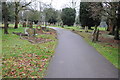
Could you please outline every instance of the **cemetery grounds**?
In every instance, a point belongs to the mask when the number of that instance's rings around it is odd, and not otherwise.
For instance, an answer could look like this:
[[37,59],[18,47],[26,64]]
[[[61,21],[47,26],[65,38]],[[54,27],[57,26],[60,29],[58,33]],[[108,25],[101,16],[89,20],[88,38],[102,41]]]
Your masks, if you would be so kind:
[[[43,34],[39,34],[34,37],[31,37],[30,39],[34,41],[32,43],[29,39],[29,38],[25,39],[22,36],[22,38],[19,36],[15,34],[12,33],[15,32],[20,32],[24,33],[24,27],[19,27],[18,29],[14,29],[13,26],[15,25],[11,24],[8,26],[10,26],[8,30],[9,32],[9,34],[4,34],[2,29],[0,29],[1,40],[3,40],[0,43],[2,43],[2,45],[0,45],[1,48],[2,46],[2,56],[0,56],[2,59],[2,73],[0,73],[1,74],[3,78],[43,78],[45,76],[45,72],[49,63],[49,62],[51,58],[54,53],[54,50],[56,46],[57,42],[56,36],[56,32],[54,30],[47,28],[47,31],[43,31]],[[42,42],[38,42],[41,41],[42,39]],[[35,38],[36,40],[33,39]],[[19,26],[21,26],[20,24]]]

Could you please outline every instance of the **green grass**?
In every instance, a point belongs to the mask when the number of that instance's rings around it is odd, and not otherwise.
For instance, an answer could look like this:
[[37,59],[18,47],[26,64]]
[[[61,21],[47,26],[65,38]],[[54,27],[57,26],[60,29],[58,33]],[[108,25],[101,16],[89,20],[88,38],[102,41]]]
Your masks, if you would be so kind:
[[[65,29],[73,30],[73,29],[77,31],[82,30],[80,31],[84,31],[85,30],[81,29],[83,27],[79,26],[64,26]],[[106,28],[104,27],[98,27],[99,30],[106,30]],[[90,27],[93,29],[95,29],[95,27]],[[91,31],[93,30],[88,30]],[[56,27],[57,27],[57,26],[56,25]]]
[[[8,24],[10,25],[8,26],[13,28],[15,25],[16,24]],[[22,24],[18,24],[18,27],[22,27]],[[4,25],[5,24],[0,24],[0,27],[3,27]],[[35,24],[32,26],[35,27],[37,25]]]
[[96,50],[108,60],[113,64],[116,68],[120,68],[120,67],[118,67],[118,48],[114,48],[105,46],[107,44],[98,42],[94,43],[92,42],[91,38],[87,37],[90,35],[84,32],[79,34],[85,37],[84,39],[89,43],[89,44],[95,48],[96,48]]
[[2,72],[1,74],[2,70],[2,65],[1,67],[2,61],[2,34],[1,36],[2,32],[1,30],[0,33],[0,80],[2,77]]
[[[105,44],[98,43],[94,43],[88,39],[85,39],[87,42],[95,48],[96,48],[96,50],[108,60],[112,63],[115,67],[120,69],[118,62],[118,48],[115,48],[104,46]],[[120,54],[119,55],[120,57]]]
[[[107,29],[104,27],[98,27],[99,30],[103,30],[103,31]],[[95,27],[92,27],[92,29],[95,29]]]
[[[66,26],[63,28],[71,30],[75,29],[73,30],[78,31],[76,33],[85,38],[83,39],[87,41],[85,42],[87,42],[92,46],[102,55],[114,65],[115,67],[120,69],[120,64],[118,64],[118,56],[120,56],[120,54],[118,52],[118,48],[114,48],[106,46],[106,44],[105,43],[101,43],[99,42],[93,43],[90,37],[88,37],[92,35],[90,33],[86,33],[84,29],[81,29],[81,27],[77,27],[71,26],[70,27]],[[98,27],[100,31],[101,30],[103,31],[106,29],[102,27]],[[87,30],[90,32],[92,32],[92,30]],[[94,27],[91,28],[94,29]],[[83,32],[80,32],[81,31]]]
[[[2,52],[3,62],[2,71],[3,77],[10,78],[18,78],[23,77],[21,78],[30,77],[28,78],[34,77],[34,78],[39,77],[41,77],[39,78],[44,77],[45,74],[44,73],[49,63],[49,61],[51,57],[54,53],[54,50],[57,43],[57,39],[56,41],[55,37],[56,36],[44,34],[43,35],[39,35],[36,37],[41,37],[43,38],[55,40],[55,41],[45,42],[47,43],[36,44],[32,44],[26,40],[24,40],[20,39],[20,37],[14,34],[11,33],[14,32],[24,32],[24,28],[21,27],[17,29],[9,28],[9,34],[6,34],[8,35],[2,33]],[[25,67],[25,65],[20,65],[23,66],[19,69],[18,70],[19,64],[17,63],[21,62],[19,60],[24,63],[26,61],[30,61],[31,64],[35,65],[35,61],[37,65],[38,64],[39,65],[33,66]],[[30,55],[33,54],[39,56],[39,60],[37,57],[28,57],[28,55]],[[48,60],[43,62],[40,60],[45,60],[43,59],[47,59]],[[27,70],[28,69],[30,68],[32,70],[31,72]],[[39,66],[40,66],[42,65],[44,66],[40,68]],[[21,73],[24,73],[24,75],[19,74]],[[13,71],[14,71],[14,73],[10,73]],[[41,71],[38,70],[42,69],[41,70]],[[27,69],[23,69],[26,68],[27,68]],[[11,75],[12,74],[14,75]]]
[[[14,27],[14,24],[9,24],[9,27]],[[4,25],[5,24],[0,24],[0,27],[3,27]],[[19,27],[23,25],[19,24],[18,24]]]
[[53,41],[54,37],[55,36],[49,35],[44,34],[42,35],[37,35],[37,37],[40,37],[46,39],[52,39]]

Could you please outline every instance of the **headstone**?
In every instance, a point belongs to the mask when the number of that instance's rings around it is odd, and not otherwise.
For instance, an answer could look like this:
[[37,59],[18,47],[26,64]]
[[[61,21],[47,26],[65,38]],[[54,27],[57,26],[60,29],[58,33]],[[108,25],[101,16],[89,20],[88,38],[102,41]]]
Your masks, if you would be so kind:
[[85,32],[88,32],[88,26],[85,26]]
[[26,22],[23,22],[23,27],[26,27]]
[[46,26],[41,26],[42,30],[45,30],[46,28]]
[[104,21],[103,20],[100,24],[100,27],[107,27],[108,26],[106,22]]
[[35,29],[33,28],[25,28],[25,34],[27,34],[29,36],[35,36]]
[[28,22],[28,23],[27,27],[32,28],[33,28],[33,23],[32,22]]

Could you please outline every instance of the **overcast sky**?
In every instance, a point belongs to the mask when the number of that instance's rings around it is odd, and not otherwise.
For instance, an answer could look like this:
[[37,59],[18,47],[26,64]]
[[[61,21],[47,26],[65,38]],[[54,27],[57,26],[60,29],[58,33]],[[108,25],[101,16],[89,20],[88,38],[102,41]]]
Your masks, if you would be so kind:
[[[72,4],[72,0],[37,0],[38,1],[42,2],[46,4],[51,4],[54,9],[55,8],[57,10],[61,10],[63,8],[68,7],[72,7]],[[80,0],[73,0],[74,3],[75,1],[76,3],[76,5],[73,5],[75,7],[76,7],[77,14],[79,10]],[[31,0],[26,0],[29,1]],[[53,3],[51,3],[51,2],[52,2]],[[38,4],[39,4],[39,3],[38,2]],[[39,7],[38,6],[38,8],[39,8]]]
[[[64,7],[68,7],[73,5],[71,5],[72,1],[72,0],[39,0],[40,1],[50,4],[48,3],[51,3],[51,1],[52,1],[52,5],[54,9],[55,8],[59,10],[63,8]],[[73,1],[73,2],[77,2],[76,5],[77,7],[79,5],[80,1],[81,0],[73,0]]]
[[[44,3],[49,4],[51,3],[53,8],[57,9],[58,10],[59,10],[65,7],[70,7],[68,6],[72,7],[71,2],[72,4],[72,0],[38,0],[36,1],[40,1]],[[77,2],[76,3],[77,9],[79,4],[80,4],[80,0],[73,0],[73,2]]]

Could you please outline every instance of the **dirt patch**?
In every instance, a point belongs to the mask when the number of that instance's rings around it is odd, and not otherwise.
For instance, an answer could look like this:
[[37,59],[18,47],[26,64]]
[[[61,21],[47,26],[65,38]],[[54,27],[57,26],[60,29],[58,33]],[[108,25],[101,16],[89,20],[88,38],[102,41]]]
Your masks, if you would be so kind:
[[114,48],[118,48],[118,43],[119,45],[120,40],[114,40],[114,36],[108,35],[108,32],[106,31],[100,31],[101,35],[100,34],[99,39],[100,43],[104,43],[106,46]]
[[32,43],[35,44],[39,43],[43,43],[51,41],[54,41],[50,39],[39,38],[35,37],[30,37],[26,36],[28,37],[25,36],[20,38],[26,40],[27,40]]
[[[53,41],[53,40],[39,37],[33,36],[29,37],[31,36],[22,36],[19,38],[26,40],[27,40],[33,44],[44,43],[51,41]],[[55,30],[54,29],[50,29],[47,31],[45,31],[41,33],[41,32],[36,33],[39,35],[47,34],[45,35],[54,35],[57,39],[57,35]]]

